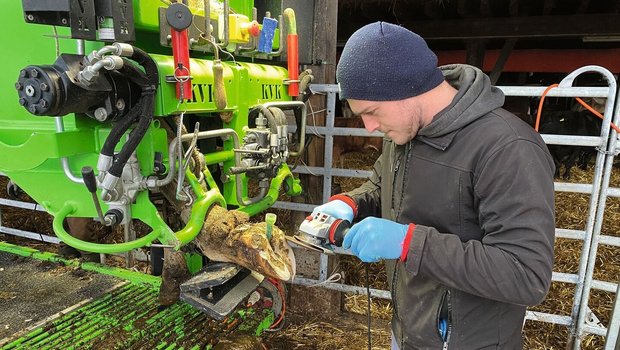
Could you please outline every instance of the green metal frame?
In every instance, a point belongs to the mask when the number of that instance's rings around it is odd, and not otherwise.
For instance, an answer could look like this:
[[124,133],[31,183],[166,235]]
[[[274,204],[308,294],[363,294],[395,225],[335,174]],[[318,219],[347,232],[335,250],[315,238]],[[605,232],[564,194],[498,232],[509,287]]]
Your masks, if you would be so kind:
[[[205,173],[208,190],[202,188],[193,174],[186,171],[186,178],[196,196],[187,225],[177,232],[173,232],[161,217],[145,191],[139,193],[131,208],[132,216],[150,226],[152,231],[145,236],[129,242],[114,244],[101,244],[82,241],[70,235],[62,226],[66,217],[97,217],[90,193],[83,185],[70,181],[63,172],[60,159],[67,158],[73,175],[78,176],[83,166],[96,164],[101,148],[112,127],[83,116],[68,115],[63,118],[65,132],[56,132],[54,118],[33,116],[19,105],[11,77],[17,78],[20,69],[30,64],[52,64],[56,55],[55,39],[48,37],[54,33],[50,26],[25,24],[19,1],[11,1],[4,5],[0,20],[6,25],[0,36],[4,45],[15,54],[0,67],[0,72],[6,77],[5,84],[0,84],[0,103],[3,107],[0,118],[0,172],[5,174],[54,216],[53,227],[58,237],[67,244],[81,250],[104,253],[118,253],[150,245],[156,241],[178,248],[194,239],[199,232],[209,209],[214,203],[224,207],[234,206],[251,215],[257,214],[271,206],[277,199],[283,184],[289,196],[301,194],[301,187],[286,165],[282,165],[272,180],[266,197],[250,206],[239,206],[235,181],[226,181],[219,189],[208,169]],[[268,102],[290,101],[284,80],[288,77],[287,69],[271,64],[260,64],[241,62],[223,62],[227,104],[224,110],[217,110],[212,93],[214,84],[213,63],[209,54],[193,52],[191,63],[194,99],[178,101],[175,96],[175,84],[166,81],[166,76],[173,76],[174,66],[170,49],[158,45],[159,25],[158,8],[166,5],[161,0],[133,0],[136,31],[136,45],[148,51],[158,66],[160,83],[155,100],[155,116],[166,118],[183,112],[216,119],[219,112],[231,112],[234,118],[222,127],[234,129],[241,138],[245,135],[249,112],[254,106]],[[137,150],[142,176],[152,175],[153,167],[152,160],[156,152],[162,153],[165,163],[169,159],[167,134],[156,119],[151,125]],[[234,165],[233,140],[226,140],[222,150],[205,154],[206,163],[210,165],[222,163],[224,172]],[[232,0],[230,7],[251,17],[253,0]],[[60,52],[75,53],[77,45],[74,40],[59,39]],[[96,42],[86,42],[86,53],[99,48],[104,44]],[[247,180],[244,175],[237,175],[242,177],[242,194],[247,195]],[[70,35],[68,28],[57,28],[60,36]],[[124,145],[120,142],[118,150]]]

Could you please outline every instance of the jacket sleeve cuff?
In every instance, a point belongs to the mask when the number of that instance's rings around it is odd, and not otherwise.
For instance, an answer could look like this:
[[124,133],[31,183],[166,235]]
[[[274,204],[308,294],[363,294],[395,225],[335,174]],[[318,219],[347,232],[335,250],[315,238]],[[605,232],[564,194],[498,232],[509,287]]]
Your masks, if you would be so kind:
[[353,212],[353,217],[356,218],[358,213],[358,208],[357,204],[353,198],[344,194],[338,194],[329,198],[329,201],[338,200],[340,200],[344,202],[352,208]]
[[407,260],[404,263],[406,270],[410,272],[414,276],[418,274],[420,269],[425,244],[429,231],[429,227],[422,225],[416,225],[415,230],[415,234],[413,234],[409,245],[408,250],[409,251]]
[[412,223],[411,225],[410,223],[404,239],[403,241],[401,254],[400,256],[400,260],[404,263],[407,259],[408,254],[410,249],[410,245],[416,225]]

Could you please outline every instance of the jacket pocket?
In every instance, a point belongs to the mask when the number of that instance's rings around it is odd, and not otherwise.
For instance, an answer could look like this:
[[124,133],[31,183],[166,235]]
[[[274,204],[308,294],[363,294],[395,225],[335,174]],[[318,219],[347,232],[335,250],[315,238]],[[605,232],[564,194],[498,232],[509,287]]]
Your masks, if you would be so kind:
[[448,342],[451,331],[452,326],[451,317],[451,311],[450,289],[446,290],[441,299],[437,312],[436,322],[437,326],[437,333],[441,342],[445,343]]
[[[447,294],[448,288],[428,278],[418,275],[417,277],[404,283],[406,281],[399,279],[399,285],[396,286],[395,297],[399,302],[397,307],[399,319],[394,320],[400,323],[404,338],[404,343],[411,348],[426,348],[441,349],[444,343],[439,330],[439,318],[442,313],[443,305],[447,305]],[[401,279],[404,273],[400,271]]]

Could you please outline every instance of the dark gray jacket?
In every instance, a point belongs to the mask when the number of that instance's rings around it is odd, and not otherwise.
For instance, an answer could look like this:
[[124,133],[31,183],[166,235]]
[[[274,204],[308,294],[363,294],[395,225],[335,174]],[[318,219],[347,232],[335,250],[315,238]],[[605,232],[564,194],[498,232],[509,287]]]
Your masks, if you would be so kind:
[[521,349],[521,334],[526,306],[539,304],[544,298],[550,285],[553,262],[554,228],[554,191],[553,184],[554,164],[546,146],[538,134],[528,125],[510,113],[500,108],[504,101],[503,93],[490,85],[489,78],[476,68],[464,65],[450,65],[442,68],[447,81],[459,90],[451,105],[438,114],[408,145],[398,146],[386,140],[383,152],[374,167],[374,174],[367,183],[349,193],[359,206],[358,218],[378,216],[405,224],[416,223],[406,263],[388,260],[387,265],[394,309],[392,329],[402,349],[441,349],[444,344],[438,331],[438,321],[440,317],[449,319],[448,349]]

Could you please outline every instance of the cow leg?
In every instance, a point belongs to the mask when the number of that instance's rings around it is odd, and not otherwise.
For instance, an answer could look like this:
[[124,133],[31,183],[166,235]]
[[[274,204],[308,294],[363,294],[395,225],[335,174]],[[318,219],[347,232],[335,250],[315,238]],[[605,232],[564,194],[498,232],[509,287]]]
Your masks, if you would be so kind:
[[571,152],[567,158],[567,160],[565,163],[565,169],[563,177],[564,180],[569,180],[570,178],[570,171],[571,169],[575,164],[579,156],[580,151],[580,147],[575,147],[575,149]]
[[553,161],[555,166],[555,170],[554,177],[557,178],[560,176],[560,172],[561,162],[559,158],[558,151],[556,148],[558,146],[548,146],[548,148],[552,156]]
[[169,306],[179,300],[180,296],[180,285],[191,277],[184,258],[183,252],[170,249],[164,249],[164,258],[162,274],[162,282],[160,286],[158,299],[161,306]]
[[[93,219],[84,217],[70,217],[66,219],[68,231],[72,236],[86,242],[97,242],[98,238],[93,229],[92,224]],[[83,251],[79,251],[74,248],[70,247],[63,243],[60,248],[62,255],[76,255],[75,252],[78,252],[77,257],[81,257],[82,260],[90,262],[101,262],[99,253]]]

